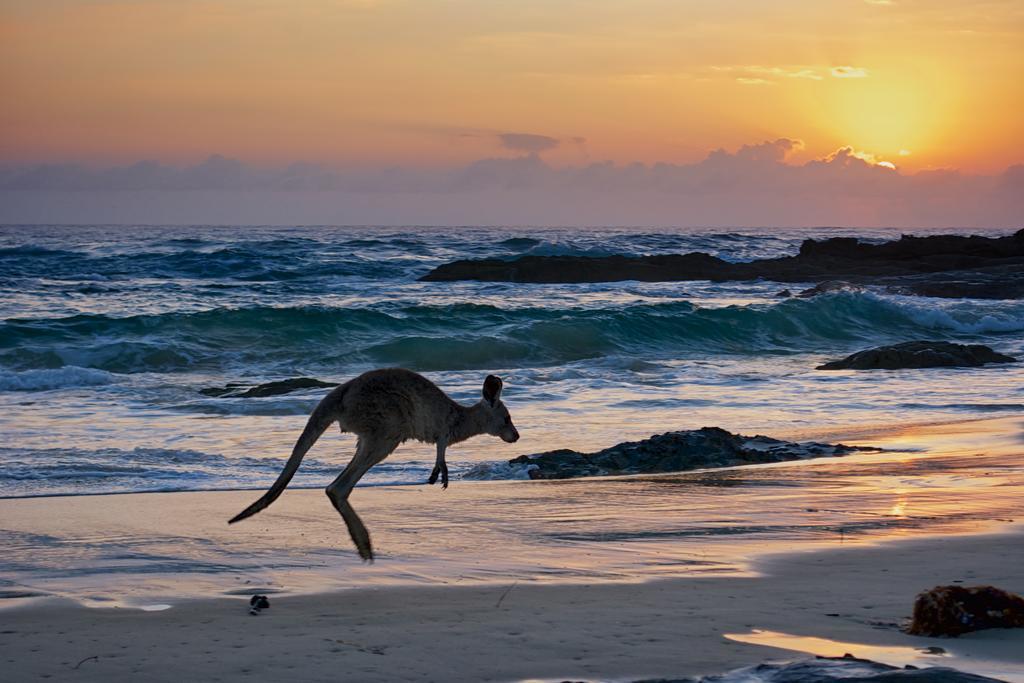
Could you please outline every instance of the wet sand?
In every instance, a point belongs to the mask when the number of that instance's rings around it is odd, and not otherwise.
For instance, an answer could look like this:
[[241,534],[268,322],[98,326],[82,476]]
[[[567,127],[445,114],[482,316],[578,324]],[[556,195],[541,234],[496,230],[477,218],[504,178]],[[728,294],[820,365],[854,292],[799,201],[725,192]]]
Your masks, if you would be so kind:
[[[295,595],[390,585],[455,585],[520,582],[561,583],[632,582],[688,576],[749,574],[757,558],[782,550],[805,550],[923,536],[989,532],[1024,514],[1024,449],[1020,417],[835,435],[850,444],[890,447],[890,452],[682,474],[554,481],[456,482],[446,491],[436,486],[358,487],[351,500],[371,531],[379,562],[366,566],[358,559],[342,522],[320,490],[288,490],[271,508],[231,527],[225,522],[259,495],[256,491],[196,492],[65,497],[0,500],[0,574],[7,592],[66,597],[95,606],[177,603],[181,598],[218,597],[258,589]],[[823,432],[798,438],[833,438]]]
[[764,561],[758,566],[763,575],[664,580],[635,584],[548,585],[518,584],[459,587],[386,587],[289,598],[272,597],[271,609],[249,617],[244,598],[185,602],[166,610],[94,609],[67,603],[17,608],[4,612],[0,643],[7,680],[100,680],[139,678],[150,680],[243,680],[474,681],[567,678],[601,680],[714,673],[774,658],[798,658],[795,652],[730,640],[725,634],[747,634],[756,629],[842,641],[841,649],[882,659],[871,646],[910,648],[941,646],[953,656],[931,656],[934,663],[1024,682],[1024,630],[980,632],[953,640],[911,637],[898,630],[919,590],[944,582],[989,583],[1024,592],[1024,536],[1016,533],[932,539],[800,554]]
[[[933,658],[935,663],[1024,682],[1024,631],[985,632],[950,641],[909,637],[899,630],[917,592],[940,583],[989,584],[1024,593],[1024,449],[1020,417],[843,434],[845,442],[901,449],[881,454],[676,475],[555,482],[455,482],[447,492],[434,487],[360,488],[351,499],[370,529],[381,555],[373,566],[359,563],[342,526],[319,490],[289,490],[270,510],[231,528],[224,522],[259,494],[248,491],[68,497],[0,500],[0,525],[5,551],[0,561],[0,661],[10,679],[191,679],[417,680],[622,679],[714,673],[772,658],[802,656],[764,643],[834,654],[835,648],[893,663],[931,663],[913,650],[871,650],[867,645],[906,648],[939,645],[956,656]],[[256,617],[247,615],[247,598],[254,593],[270,594],[272,608]],[[790,636],[816,637],[842,644],[794,640]],[[825,430],[799,438],[830,437]]]

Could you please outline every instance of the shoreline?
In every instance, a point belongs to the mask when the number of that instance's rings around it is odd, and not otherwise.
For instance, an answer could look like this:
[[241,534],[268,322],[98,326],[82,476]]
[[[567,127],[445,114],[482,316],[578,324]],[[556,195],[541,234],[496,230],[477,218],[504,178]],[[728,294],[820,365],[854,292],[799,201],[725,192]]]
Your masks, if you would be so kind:
[[[796,430],[784,429],[763,436],[797,442],[813,441],[838,443],[845,439],[858,445],[873,446],[873,441],[891,439],[901,434],[916,431],[934,431],[945,428],[986,423],[995,423],[1024,418],[1024,412],[1007,411],[993,418],[993,415],[894,423],[852,424],[829,427],[809,427]],[[0,494],[0,501],[10,501],[42,499],[188,493],[263,492],[267,486],[249,487],[186,488],[131,491],[118,491],[41,493],[7,496]],[[866,452],[839,456],[824,456],[771,463],[758,463],[668,472],[577,477],[571,479],[612,479],[626,477],[669,477],[681,474],[702,474],[751,468],[811,465],[822,462],[833,462],[842,459],[870,457],[872,453]],[[526,478],[462,479],[460,472],[451,480],[462,485],[516,483],[530,480]],[[361,489],[370,488],[399,488],[421,486],[424,482],[418,480],[402,483],[361,480],[357,487]],[[288,490],[321,490],[321,486],[308,484],[294,483],[289,485]],[[466,471],[481,464],[509,464],[510,458],[483,463],[473,463]],[[344,467],[344,462],[338,462],[338,472]],[[609,443],[601,448],[617,445]],[[664,428],[663,432],[673,428]]]
[[291,489],[265,513],[232,527],[226,521],[253,500],[253,490],[169,492],[0,499],[0,536],[7,550],[0,564],[0,609],[14,605],[16,594],[70,597],[88,606],[178,603],[182,596],[211,598],[255,587],[291,595],[344,591],[367,586],[496,585],[518,576],[521,581],[559,584],[639,582],[678,577],[753,575],[756,562],[779,551],[811,550],[836,544],[865,545],[910,537],[989,533],[1024,517],[1024,449],[1020,444],[1020,417],[892,429],[888,437],[864,441],[893,451],[664,474],[548,480],[457,481],[448,491],[426,485],[357,487],[352,500],[372,533],[381,561],[366,566],[356,557],[343,525],[318,489]]
[[[918,657],[919,661],[1024,682],[1024,629],[982,631],[953,640],[904,635],[898,626],[910,613],[915,593],[941,583],[961,582],[965,585],[990,583],[1015,592],[1024,592],[1024,529],[1019,525],[1005,533],[920,539],[868,546],[771,555],[758,561],[759,576],[697,577],[656,580],[642,583],[546,585],[519,582],[484,586],[375,587],[314,595],[271,598],[271,609],[249,617],[245,597],[187,601],[163,611],[87,607],[54,602],[5,610],[0,642],[8,656],[8,671],[15,677],[98,680],[132,676],[166,680],[260,677],[374,681],[399,680],[495,681],[569,677],[590,680],[631,680],[648,676],[680,676],[718,673],[767,660],[793,660],[808,656],[790,649],[740,642],[724,636],[762,631],[761,641],[789,645],[774,634],[822,638],[871,658]],[[933,645],[947,650],[945,656],[916,655],[914,650]]]

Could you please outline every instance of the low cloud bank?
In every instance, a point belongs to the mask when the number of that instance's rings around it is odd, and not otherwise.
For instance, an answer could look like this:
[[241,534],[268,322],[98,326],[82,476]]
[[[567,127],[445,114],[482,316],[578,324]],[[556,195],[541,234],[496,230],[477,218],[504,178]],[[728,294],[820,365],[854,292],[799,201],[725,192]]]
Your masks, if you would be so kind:
[[259,167],[216,155],[195,166],[177,167],[153,161],[101,169],[66,164],[0,168],[0,223],[201,223],[266,224],[454,224],[764,226],[844,225],[910,227],[1018,227],[1024,215],[1024,165],[1015,165],[994,176],[966,175],[952,169],[905,174],[889,164],[847,147],[803,164],[787,163],[787,155],[802,143],[785,138],[742,147],[737,151],[715,150],[695,164],[614,164],[609,162],[559,168],[549,165],[538,154],[559,144],[554,138],[511,133],[502,143],[522,156],[483,159],[457,169],[336,169],[301,162],[278,168]]

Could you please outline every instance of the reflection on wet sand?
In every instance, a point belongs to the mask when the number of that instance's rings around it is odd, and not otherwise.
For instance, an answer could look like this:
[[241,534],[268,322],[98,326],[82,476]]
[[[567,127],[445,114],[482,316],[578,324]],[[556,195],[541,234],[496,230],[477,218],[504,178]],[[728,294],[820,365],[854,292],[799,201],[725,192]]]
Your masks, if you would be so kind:
[[1020,669],[1020,663],[981,658],[962,653],[955,643],[947,646],[924,645],[916,647],[910,646],[874,645],[862,643],[846,642],[816,637],[801,636],[773,631],[755,630],[749,633],[728,633],[724,637],[738,642],[806,653],[821,657],[842,657],[847,654],[860,659],[867,659],[894,666],[931,667],[948,667],[1013,683],[1024,682],[1024,673]]
[[297,593],[375,585],[534,582],[631,582],[678,576],[753,573],[762,555],[916,536],[987,531],[1024,514],[1024,450],[1020,446],[1019,417],[866,435],[858,444],[917,449],[686,474],[554,481],[456,482],[446,491],[424,486],[359,488],[353,497],[382,554],[377,564],[363,565],[350,550],[343,526],[320,491],[289,490],[270,511],[229,529],[225,522],[251,492],[204,492],[9,500],[0,500],[0,540],[6,548],[0,566],[8,591],[64,595],[96,604],[174,602],[169,596],[219,595],[249,588]]

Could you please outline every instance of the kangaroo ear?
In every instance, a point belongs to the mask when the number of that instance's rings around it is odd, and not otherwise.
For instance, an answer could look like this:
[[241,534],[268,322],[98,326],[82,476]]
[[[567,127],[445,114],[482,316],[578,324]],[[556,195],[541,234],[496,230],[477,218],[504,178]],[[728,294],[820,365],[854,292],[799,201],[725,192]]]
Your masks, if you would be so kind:
[[482,394],[484,399],[493,406],[500,396],[502,388],[502,381],[499,377],[492,375],[488,375],[484,381]]

